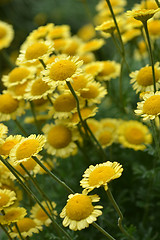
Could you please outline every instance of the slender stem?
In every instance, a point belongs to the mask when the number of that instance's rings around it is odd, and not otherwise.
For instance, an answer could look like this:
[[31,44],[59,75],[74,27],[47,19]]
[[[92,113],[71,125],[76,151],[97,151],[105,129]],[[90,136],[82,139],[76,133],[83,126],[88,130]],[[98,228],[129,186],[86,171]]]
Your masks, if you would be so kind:
[[95,227],[103,234],[110,240],[117,240],[114,238],[107,232],[97,224],[95,222],[91,224]]
[[46,69],[46,65],[43,60],[44,59],[39,59],[39,61],[42,65],[44,68],[45,69]]
[[42,133],[40,129],[39,124],[37,120],[35,110],[34,105],[32,101],[29,101],[30,106],[32,114],[33,115],[35,124],[37,128],[38,133],[41,134]]
[[24,135],[26,137],[28,137],[28,134],[21,125],[17,119],[14,119],[14,123],[15,122],[17,126]]
[[108,187],[107,194],[107,195],[112,204],[118,215],[119,216],[118,221],[118,227],[120,228],[121,232],[125,234],[129,239],[134,240],[136,239],[130,235],[124,228],[122,224],[123,216],[123,215],[120,209],[113,196],[109,188]]
[[123,70],[124,62],[124,58],[122,58],[121,63],[120,73],[119,80],[119,95],[122,108],[123,110],[124,108],[123,103],[123,99],[122,86],[122,82]]
[[155,151],[156,155],[157,155],[154,160],[154,166],[153,166],[155,169],[156,165],[156,158],[157,156],[157,159],[160,159],[160,150],[159,137],[157,135],[156,125],[154,120],[149,121],[151,122],[152,131],[153,133],[153,137],[155,144]]
[[49,95],[47,95],[47,98],[52,106],[53,106],[53,103]]
[[0,225],[0,226],[6,234],[8,237],[8,239],[12,240],[12,239],[6,228],[1,224]]
[[143,24],[147,39],[148,44],[148,48],[149,52],[151,65],[152,69],[153,81],[154,88],[154,92],[156,92],[156,80],[155,75],[154,64],[153,51],[152,51],[150,39],[147,25],[147,21],[144,21]]
[[24,239],[18,227],[17,223],[14,224],[17,231],[19,235],[21,240],[25,240]]
[[156,3],[159,8],[160,8],[160,2],[157,0],[155,0]]

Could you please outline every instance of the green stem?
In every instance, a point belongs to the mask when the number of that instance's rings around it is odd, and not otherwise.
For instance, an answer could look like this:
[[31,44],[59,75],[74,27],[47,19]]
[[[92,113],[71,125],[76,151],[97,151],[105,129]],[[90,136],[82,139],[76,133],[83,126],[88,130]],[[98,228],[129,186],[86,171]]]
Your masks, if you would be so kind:
[[42,65],[44,69],[46,69],[46,65],[43,60],[44,59],[39,59],[39,61]]
[[147,40],[148,44],[148,47],[150,59],[152,70],[153,80],[154,90],[154,94],[156,91],[156,80],[155,75],[154,62],[153,53],[152,51],[150,39],[147,25],[147,21],[144,21],[143,24],[146,35]]
[[38,133],[41,134],[42,133],[40,129],[39,124],[37,120],[35,110],[34,105],[32,101],[29,101],[30,106],[32,114],[33,115],[35,124],[37,128]]
[[154,162],[154,169],[156,166],[156,156],[158,160],[159,158],[160,160],[160,150],[159,137],[157,136],[157,132],[156,125],[154,120],[150,120],[153,134],[153,138],[155,143],[155,152],[156,154]]
[[21,240],[25,240],[24,239],[18,227],[17,223],[14,224],[17,231],[19,235]]
[[50,97],[49,96],[48,94],[47,97],[47,98],[52,106],[53,106],[53,103]]
[[156,3],[159,8],[160,8],[160,4],[158,0],[155,0]]
[[118,227],[120,228],[121,232],[125,234],[129,239],[134,240],[136,239],[130,235],[124,228],[122,224],[123,216],[123,215],[120,209],[113,196],[109,188],[108,187],[107,194],[107,195],[109,199],[117,213],[119,217],[118,220]]
[[28,137],[28,134],[21,125],[17,119],[14,119],[14,123],[15,122],[17,126],[24,135],[26,137]]
[[103,236],[104,235],[110,240],[117,240],[114,238],[107,232],[97,224],[95,222],[91,224],[98,229],[102,234],[103,232]]
[[122,58],[121,63],[120,73],[119,80],[119,95],[122,108],[124,111],[123,99],[122,86],[122,82],[123,70],[124,62],[124,58]]
[[9,240],[13,240],[12,239],[7,230],[1,223],[0,226],[4,232],[5,232],[8,237]]

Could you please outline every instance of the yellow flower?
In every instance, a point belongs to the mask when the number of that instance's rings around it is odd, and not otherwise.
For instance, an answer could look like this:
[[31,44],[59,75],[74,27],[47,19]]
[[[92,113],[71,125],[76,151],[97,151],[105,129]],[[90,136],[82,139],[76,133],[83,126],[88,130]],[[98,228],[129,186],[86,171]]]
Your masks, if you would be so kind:
[[95,28],[95,30],[100,31],[102,31],[106,33],[113,33],[116,28],[115,24],[113,20],[109,20],[104,22],[103,23]]
[[41,135],[38,135],[36,138],[36,135],[32,134],[27,138],[23,138],[19,143],[14,146],[10,152],[10,154],[9,156],[11,160],[15,162],[15,164],[17,164],[21,162],[26,161],[33,156],[36,156],[42,149],[46,141],[46,140],[45,136]]
[[20,100],[24,99],[24,96],[26,92],[27,87],[30,81],[30,79],[24,82],[25,83],[20,83],[16,85],[8,87],[8,91],[15,99]]
[[2,123],[0,123],[0,139],[2,139],[6,138],[8,131],[8,127]]
[[83,177],[84,178],[80,181],[80,185],[88,191],[92,191],[94,188],[98,188],[102,186],[104,186],[105,190],[109,189],[108,188],[107,184],[112,180],[118,178],[122,175],[123,170],[122,165],[116,162],[112,162],[108,161],[107,162],[100,164],[94,165],[96,166],[90,165],[89,168],[84,172]]
[[97,132],[95,135],[97,139],[104,149],[105,148],[109,146],[115,141],[115,136],[116,138],[115,132],[111,130],[111,129],[107,127],[104,127],[102,128],[98,131]]
[[85,43],[84,43],[79,47],[78,54],[82,54],[86,52],[95,51],[101,48],[105,43],[106,42],[102,39],[94,39],[89,41]]
[[68,25],[56,25],[56,27],[55,25],[49,33],[48,32],[47,39],[52,40],[60,38],[69,38],[71,34],[70,31],[70,26]]
[[151,92],[147,93],[143,95],[143,100],[145,101],[139,102],[137,104],[137,110],[135,110],[136,115],[140,115],[142,116],[144,121],[150,119],[152,120],[156,118],[160,115],[160,91],[155,92],[157,93]]
[[[41,207],[37,203],[32,207],[31,211],[31,215],[30,217],[34,219],[36,223],[40,224],[38,225],[42,225],[49,226],[50,225],[52,221],[51,220]],[[50,203],[47,200],[47,203],[44,201],[42,202],[41,203],[48,213],[49,211],[50,213],[48,206],[49,205],[51,209]],[[52,213],[55,217],[57,215],[57,211],[53,209],[55,209],[56,205],[55,202],[52,201]]]
[[125,147],[134,149],[135,151],[139,150],[143,150],[147,147],[144,145],[149,144],[151,144],[152,140],[152,136],[149,131],[149,129],[145,125],[140,122],[133,120],[129,120],[131,121],[126,121],[122,124],[119,127],[118,133],[119,137],[119,142]]
[[67,203],[60,214],[60,218],[64,218],[63,223],[63,224],[66,228],[68,225],[70,229],[74,231],[81,230],[87,227],[89,227],[89,224],[94,223],[92,222],[96,221],[98,216],[102,215],[102,211],[98,209],[104,208],[103,207],[99,205],[95,206],[91,203],[96,202],[98,202],[100,198],[99,197],[98,195],[87,195],[87,191],[83,191],[82,194],[77,193],[75,194],[70,194],[68,197]]
[[108,61],[102,61],[103,65],[103,66],[102,70],[98,73],[97,78],[100,81],[109,81],[110,79],[118,77],[120,73],[120,64],[114,61],[106,60]]
[[130,29],[128,30],[122,34],[122,39],[124,43],[126,43],[136,38],[141,35],[141,31],[138,29]]
[[[130,82],[132,84],[133,82],[133,89],[136,90],[136,93],[141,92],[148,91],[152,91],[154,90],[153,81],[152,67],[148,65],[146,65],[146,66],[142,68],[138,71],[132,72],[130,75],[131,79],[132,78]],[[156,86],[157,88],[159,87],[160,77],[160,63],[158,62],[154,65],[155,73]]]
[[[60,52],[63,54],[64,54],[68,55],[73,56],[77,55],[78,50],[82,43],[82,40],[76,36],[74,36],[68,39],[65,39],[65,45],[64,43],[63,47]],[[55,44],[55,39],[54,42]]]
[[3,226],[5,224],[10,225],[12,223],[19,221],[19,220],[24,218],[24,217],[27,213],[25,208],[21,207],[12,207],[10,208],[5,210],[5,215],[1,216],[0,217],[0,222]]
[[52,23],[50,23],[44,26],[41,26],[31,32],[27,38],[27,41],[31,41],[34,42],[34,41],[46,39],[47,36],[50,31],[52,31],[52,30],[54,26],[54,24]]
[[149,21],[148,24],[148,28],[149,34],[152,39],[156,39],[160,37],[160,20],[158,19],[154,19],[156,20]]
[[85,65],[83,69],[84,69],[84,71],[88,74],[90,74],[94,77],[98,75],[98,73],[102,71],[103,67],[103,62],[99,61],[95,61],[90,63],[89,63]]
[[[42,230],[42,227],[35,222],[36,221],[28,217],[21,219],[17,222],[17,224],[18,228],[22,236],[22,237],[26,238],[27,236],[31,237],[33,234],[34,233],[40,233],[38,232]],[[12,238],[19,237],[19,234],[15,226],[12,227],[12,232],[10,232],[10,235]]]
[[80,37],[83,41],[87,41],[93,38],[93,36],[94,38],[96,34],[95,33],[94,26],[91,24],[87,24],[83,26],[78,30],[77,34],[79,38]]
[[155,9],[157,10],[153,9],[139,9],[141,10],[137,10],[127,11],[127,15],[133,17],[137,20],[142,21],[140,22],[145,22],[149,19],[153,17],[155,13],[159,12],[160,9]]
[[5,189],[4,190],[0,189],[0,210],[2,210],[6,208],[7,207],[11,206],[14,202],[16,199],[16,195],[14,191],[12,191]]
[[13,39],[14,35],[14,32],[13,27],[9,24],[5,22],[1,21],[0,22],[0,49],[6,48],[9,47],[10,44]]

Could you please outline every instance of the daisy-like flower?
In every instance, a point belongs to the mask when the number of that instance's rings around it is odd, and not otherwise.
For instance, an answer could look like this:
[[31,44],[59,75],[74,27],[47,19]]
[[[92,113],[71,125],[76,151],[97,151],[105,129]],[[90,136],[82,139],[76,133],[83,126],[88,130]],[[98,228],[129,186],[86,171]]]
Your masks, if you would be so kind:
[[11,191],[6,189],[2,190],[4,189],[0,189],[0,210],[2,210],[12,205],[16,199],[16,195],[14,191]]
[[156,20],[149,21],[148,24],[148,28],[149,34],[152,39],[158,39],[160,36],[160,20],[158,19],[154,19]]
[[[115,8],[124,7],[126,4],[126,0],[110,0],[110,2],[113,8],[114,8],[117,7]],[[98,11],[102,11],[103,9],[108,8],[107,2],[104,0],[100,0],[96,6],[96,10]]]
[[[51,220],[41,207],[37,203],[32,207],[31,211],[31,215],[30,217],[34,219],[36,223],[40,224],[41,225],[49,226],[50,225],[52,221]],[[49,205],[50,207],[50,203],[48,201],[47,203],[45,201],[41,202],[41,203],[48,213],[49,211],[49,210],[48,206]],[[56,205],[56,203],[52,201],[52,208],[55,209]],[[57,215],[57,211],[56,210],[52,210],[52,212],[54,215],[55,216]],[[48,205],[46,204],[48,203]]]
[[[34,233],[39,233],[39,231],[42,231],[42,226],[41,226],[35,222],[35,220],[28,217],[26,217],[24,218],[19,220],[17,223],[18,228],[22,236],[22,237],[26,238],[27,236],[31,237],[33,234]],[[10,232],[10,235],[12,238],[19,237],[19,234],[15,226],[12,227],[12,232]]]
[[17,66],[19,67],[15,67],[8,75],[4,75],[2,78],[2,81],[6,87],[10,87],[15,85],[22,84],[28,80],[29,79],[33,79],[35,74],[35,68],[32,67],[28,68],[24,66]]
[[11,225],[9,224],[14,223],[20,220],[21,219],[23,219],[26,214],[27,216],[27,212],[25,208],[21,207],[12,207],[10,208],[5,210],[5,215],[1,216],[0,217],[0,222],[3,226],[4,224]]
[[23,138],[19,143],[14,146],[10,152],[10,156],[9,154],[10,159],[14,161],[15,163],[16,164],[26,161],[33,156],[36,156],[42,149],[46,141],[46,140],[45,136],[41,135],[35,136],[37,135],[32,134],[27,138]]
[[102,186],[104,186],[105,190],[109,189],[107,184],[112,180],[118,178],[122,175],[123,170],[122,165],[121,165],[117,162],[113,162],[107,161],[107,162],[99,164],[94,165],[96,166],[90,165],[89,168],[84,172],[83,177],[84,178],[80,181],[80,185],[88,191],[92,191],[94,188],[98,188]]
[[56,121],[55,124],[47,124],[43,127],[42,131],[43,131],[47,139],[47,141],[45,145],[45,149],[46,148],[48,153],[52,155],[56,155],[58,157],[66,158],[71,155],[75,154],[77,151],[77,145],[74,143],[80,138],[77,129],[73,129],[70,127],[66,126],[65,122],[61,121]]
[[128,30],[122,34],[122,39],[124,43],[126,43],[136,38],[141,35],[141,31],[138,29],[130,29]]
[[82,40],[76,36],[74,36],[72,37],[68,39],[67,38],[64,46],[61,51],[62,54],[64,54],[72,56],[77,55],[78,50],[82,43]]
[[8,94],[9,92],[15,99],[20,100],[24,99],[24,96],[26,92],[26,89],[30,81],[31,80],[27,80],[27,81],[23,83],[19,83],[18,85],[13,85],[15,86],[8,87],[7,92],[8,90]]
[[8,127],[2,123],[0,123],[0,139],[2,139],[6,138],[8,131]]
[[90,52],[89,52],[79,55],[79,60],[82,60],[84,64],[87,64],[92,62],[96,60],[95,57],[94,53]]
[[77,193],[75,194],[70,194],[68,197],[67,203],[60,214],[60,218],[64,218],[63,223],[63,224],[66,228],[68,225],[70,229],[74,231],[81,230],[90,226],[88,225],[91,224],[95,221],[96,221],[98,216],[102,215],[102,211],[98,209],[102,209],[103,207],[99,205],[94,206],[92,203],[94,202],[98,202],[100,199],[98,195],[87,195],[87,191],[83,190],[82,194]]
[[60,38],[69,38],[71,34],[70,31],[70,26],[68,25],[56,25],[56,27],[55,25],[49,33],[48,32],[47,39],[52,40]]
[[105,118],[100,120],[100,125],[102,129],[105,128],[107,128],[114,132],[116,132],[118,127],[121,122],[121,120],[110,118]]
[[127,11],[127,15],[136,19],[137,20],[141,21],[142,22],[146,22],[146,21],[154,16],[154,14],[160,11],[160,9],[155,9],[157,10],[153,9],[139,9],[141,10],[137,10]]
[[103,62],[99,61],[95,61],[90,63],[89,63],[84,66],[83,68],[86,73],[92,75],[94,77],[98,75],[98,73],[102,71],[103,67]]
[[0,120],[3,121],[7,121],[11,119],[15,119],[18,116],[22,115],[24,112],[24,108],[23,110],[24,103],[23,101],[19,101],[12,96],[9,92],[5,91],[3,91],[3,92],[0,96]]
[[37,41],[41,39],[42,40],[46,40],[48,33],[53,30],[54,24],[52,23],[50,23],[44,26],[41,26],[31,32],[27,38],[27,41],[33,41],[31,42]]
[[[131,79],[132,78],[130,82],[133,83],[133,89],[136,90],[136,93],[140,92],[149,91],[153,91],[154,89],[153,82],[152,67],[148,65],[146,65],[146,66],[142,68],[138,71],[132,72],[130,75]],[[155,74],[156,85],[157,89],[159,87],[160,77],[160,64],[158,61],[154,66]]]
[[134,54],[135,59],[138,60],[145,58],[148,56],[148,52],[146,46],[146,42],[145,44],[144,40],[142,40],[137,43],[138,49],[135,49]]
[[137,110],[135,110],[136,115],[140,115],[142,116],[144,121],[150,119],[152,120],[156,118],[160,115],[160,91],[155,92],[157,93],[151,92],[147,93],[143,95],[143,100],[145,101],[139,102],[137,104]]
[[102,70],[98,73],[97,78],[100,81],[109,81],[111,79],[118,77],[120,73],[120,64],[114,61],[107,60],[109,61],[102,61],[103,65],[103,66]]
[[1,154],[3,158],[7,158],[8,157],[11,150],[18,142],[20,142],[23,137],[21,135],[17,135],[13,136],[11,135],[4,140],[0,140],[0,156]]
[[98,131],[97,131],[95,135],[97,139],[103,148],[105,148],[111,145],[112,145],[112,144],[115,140],[115,136],[116,136],[115,132],[114,132],[110,129],[106,127],[104,128],[103,128]]
[[94,135],[101,127],[100,122],[97,120],[93,118],[88,119],[86,120],[87,124]]
[[82,69],[80,68],[83,63],[83,61],[79,61],[78,59],[80,58],[73,56],[75,57],[65,56],[58,56],[53,63],[49,65],[47,65],[46,70],[42,71],[44,81],[45,81],[51,84],[52,86],[63,85],[67,82],[65,81],[71,81],[72,77],[74,77],[78,75],[82,72]]
[[119,126],[118,133],[119,137],[118,138],[120,143],[125,147],[134,149],[135,151],[139,150],[143,150],[146,148],[145,144],[150,144],[152,141],[152,136],[150,133],[148,127],[143,124],[142,123],[135,120],[129,120],[131,121],[126,121],[122,124]]
[[19,65],[29,62],[29,63],[33,63],[40,59],[44,59],[50,55],[53,51],[54,50],[53,45],[54,44],[48,41],[38,41],[36,42],[30,42],[23,45],[20,51],[20,54],[17,59],[16,64]]
[[14,35],[14,31],[12,25],[9,24],[5,22],[1,21],[0,22],[0,49],[6,48],[9,47],[10,44],[13,39]]
[[95,51],[101,48],[105,43],[104,39],[94,39],[89,41],[85,43],[84,43],[79,47],[78,52],[80,54],[82,54],[86,52]]
[[91,24],[87,24],[83,26],[78,30],[77,35],[79,37],[84,41],[87,41],[95,37],[96,34],[95,33],[94,26]]
[[113,33],[116,28],[115,24],[113,20],[109,20],[104,22],[103,23],[95,28],[95,30],[99,31],[103,31],[103,32],[111,34],[109,33]]

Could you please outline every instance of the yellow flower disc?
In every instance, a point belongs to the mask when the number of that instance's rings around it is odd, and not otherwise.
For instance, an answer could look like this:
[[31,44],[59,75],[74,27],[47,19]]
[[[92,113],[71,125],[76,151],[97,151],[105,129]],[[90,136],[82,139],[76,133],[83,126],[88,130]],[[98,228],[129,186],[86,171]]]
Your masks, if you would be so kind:
[[114,177],[115,171],[112,167],[108,166],[100,166],[102,167],[94,168],[96,169],[92,171],[89,176],[89,184],[90,186],[94,186],[100,184],[100,183],[105,184],[113,175]]
[[90,88],[87,90],[82,90],[81,92],[81,96],[84,98],[91,99],[92,98],[96,98],[98,96],[99,92],[97,87],[92,85],[88,87]]
[[139,145],[139,144],[143,144],[145,141],[144,134],[141,130],[140,128],[134,127],[130,127],[126,129],[124,134],[126,139],[129,143]]
[[52,80],[57,81],[63,81],[67,79],[68,78],[69,78],[75,73],[76,69],[77,68],[75,63],[69,60],[61,60],[55,63],[51,66],[50,73],[49,75]]
[[48,46],[46,44],[39,42],[37,42],[33,44],[27,48],[25,55],[26,59],[29,60],[36,59],[42,56],[47,53],[48,49]]
[[10,198],[8,195],[4,193],[0,193],[0,208],[1,208],[7,204],[9,202]]
[[76,106],[76,101],[73,95],[69,94],[63,94],[61,95],[57,98],[56,99],[54,103],[54,107],[57,112],[69,112],[75,108]]
[[55,148],[57,149],[64,148],[71,142],[72,138],[72,134],[70,130],[66,127],[62,125],[58,125],[56,126],[55,126],[49,131],[47,139],[50,145],[51,145]]
[[87,79],[82,75],[83,76],[80,75],[73,78],[72,88],[73,86],[74,90],[78,90],[85,87],[87,83]]
[[12,97],[9,93],[4,94],[0,95],[0,112],[5,114],[9,114],[15,112],[19,105],[18,101]]
[[66,206],[66,215],[67,215],[69,219],[73,220],[78,221],[82,220],[90,216],[94,209],[92,202],[90,197],[86,195],[77,195],[69,199],[69,200]]
[[104,62],[103,70],[97,75],[100,76],[104,76],[109,75],[115,72],[115,67],[112,62],[106,62],[108,61]]
[[29,70],[23,67],[18,67],[16,68],[15,68],[10,72],[9,77],[9,82],[13,83],[15,82],[19,82],[27,77],[29,74],[30,73]]
[[[143,68],[139,71],[136,79],[139,85],[144,86],[149,86],[153,84],[153,83],[152,67],[151,66],[147,66]],[[155,69],[155,78],[156,82],[159,80],[160,74],[156,68]]]
[[160,95],[155,95],[150,97],[144,102],[143,109],[143,113],[150,115],[156,115],[160,113]]
[[112,139],[112,133],[108,131],[103,131],[105,132],[102,132],[98,138],[99,141],[102,146],[108,144],[109,144]]
[[[46,213],[44,212],[42,208],[38,209],[38,211],[36,213],[35,218],[44,222],[44,221],[48,219],[48,217]],[[45,207],[46,210],[49,211],[48,207]]]
[[40,78],[36,80],[33,84],[31,90],[31,95],[35,96],[40,95],[41,95],[46,92],[50,88],[46,82],[45,82]]
[[2,145],[0,147],[0,155],[9,155],[10,151],[18,142],[17,140],[9,140],[11,141],[7,141]]
[[5,28],[1,26],[0,27],[0,39],[3,39],[6,35],[7,33]]
[[39,146],[39,141],[36,139],[28,139],[21,144],[20,145],[17,150],[16,153],[16,157],[18,160],[30,157],[31,156],[36,152]]
[[[26,232],[28,232],[31,228],[35,228],[36,226],[36,224],[32,219],[28,218],[24,218],[20,220],[17,222],[17,223],[19,230],[21,233]],[[17,230],[15,227],[13,231],[16,232],[17,232]]]

